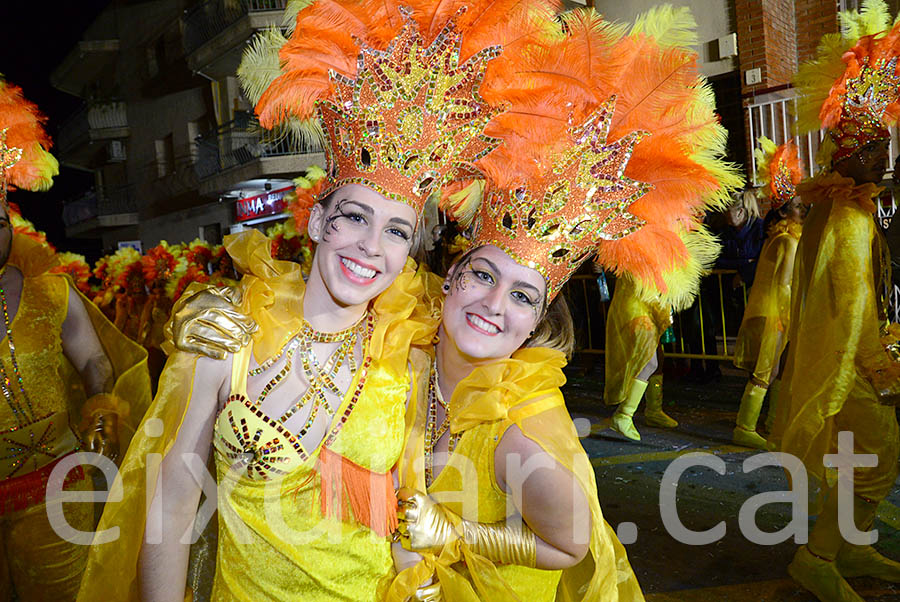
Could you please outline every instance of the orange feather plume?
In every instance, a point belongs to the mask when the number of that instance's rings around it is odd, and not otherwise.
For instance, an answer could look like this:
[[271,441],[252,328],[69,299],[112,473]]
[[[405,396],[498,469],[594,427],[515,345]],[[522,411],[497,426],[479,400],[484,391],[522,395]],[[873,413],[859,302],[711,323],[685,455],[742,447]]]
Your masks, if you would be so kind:
[[21,88],[7,82],[0,78],[0,130],[6,129],[6,146],[23,150],[21,159],[6,172],[7,186],[11,189],[16,187],[36,191],[49,189],[52,184],[52,178],[58,174],[58,164],[55,158],[47,152],[51,146],[51,139],[45,130],[46,118],[40,111],[36,105],[25,98]]

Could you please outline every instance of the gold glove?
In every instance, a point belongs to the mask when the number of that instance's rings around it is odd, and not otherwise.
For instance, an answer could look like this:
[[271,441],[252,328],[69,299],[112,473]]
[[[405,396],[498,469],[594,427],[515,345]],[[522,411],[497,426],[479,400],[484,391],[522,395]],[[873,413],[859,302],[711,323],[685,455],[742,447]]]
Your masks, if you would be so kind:
[[184,295],[173,307],[171,317],[165,326],[165,338],[179,350],[200,354],[217,359],[223,359],[228,352],[237,352],[250,342],[252,333],[259,328],[251,318],[240,312],[240,290],[235,287],[211,288],[198,291],[190,296]]
[[118,422],[118,415],[110,412],[96,412],[91,424],[86,431],[81,434],[87,450],[96,453],[102,454],[114,462],[118,461],[119,449]]
[[536,566],[536,539],[534,534],[522,521],[514,522],[481,523],[460,519],[438,504],[430,496],[404,487],[398,493],[399,514],[399,530],[403,547],[415,551],[429,551],[438,552],[446,545],[460,539],[474,552],[490,560],[503,564],[514,564],[532,567]]
[[411,602],[443,602],[443,597],[440,583],[434,583],[430,585],[419,587],[411,598]]

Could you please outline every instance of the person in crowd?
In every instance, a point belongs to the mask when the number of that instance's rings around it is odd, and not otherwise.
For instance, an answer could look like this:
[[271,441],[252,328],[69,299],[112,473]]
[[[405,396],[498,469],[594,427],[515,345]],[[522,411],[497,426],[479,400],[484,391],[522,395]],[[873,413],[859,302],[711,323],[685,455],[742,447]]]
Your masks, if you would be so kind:
[[[51,143],[43,128],[44,118],[34,104],[25,99],[20,88],[0,78],[0,302],[4,331],[0,346],[0,387],[5,404],[0,404],[0,439],[5,453],[0,458],[0,601],[74,601],[87,558],[88,547],[81,541],[66,539],[54,528],[51,504],[60,500],[48,497],[48,484],[54,469],[80,449],[104,454],[113,461],[124,451],[133,428],[128,415],[138,416],[150,401],[145,351],[122,335],[77,289],[67,276],[49,271],[59,262],[51,246],[27,235],[12,232],[12,215],[7,193],[8,189],[47,190],[57,172],[57,162],[47,151]],[[64,505],[62,520],[77,531],[92,532],[95,512],[90,502]],[[62,488],[73,491],[92,491],[91,473],[79,462],[63,474]]]
[[[816,59],[801,66],[796,79],[799,94],[798,121],[801,131],[827,129],[820,156],[827,168],[798,186],[797,194],[812,207],[805,221],[796,256],[788,353],[773,437],[781,451],[800,459],[806,467],[818,514],[807,544],[800,547],[787,570],[794,579],[823,602],[863,602],[845,578],[865,575],[900,582],[900,564],[880,554],[863,534],[847,533],[848,523],[863,533],[872,529],[878,504],[893,489],[898,470],[900,435],[894,406],[900,392],[900,365],[888,351],[892,336],[881,336],[880,327],[885,316],[882,291],[887,277],[885,245],[874,220],[876,196],[888,162],[889,126],[898,115],[900,89],[894,67],[898,56],[895,41],[900,35],[900,23],[892,27],[886,3],[868,0],[859,11],[841,14],[845,37],[824,39]],[[858,466],[836,479],[834,462],[827,458],[843,447],[844,453],[873,454],[878,464]],[[837,80],[826,82],[821,73],[837,74]],[[852,449],[843,444],[852,436]]]
[[790,323],[791,283],[794,269],[794,259],[806,210],[800,199],[795,197],[796,185],[803,179],[796,148],[791,141],[778,147],[770,140],[760,137],[757,152],[758,177],[771,208],[765,219],[768,224],[766,240],[762,250],[736,342],[734,365],[750,372],[751,377],[744,390],[733,433],[733,440],[736,444],[766,450],[766,440],[756,432],[757,421],[768,390],[769,407],[765,430],[770,432],[775,416],[775,406],[780,386],[776,386],[782,353],[787,345],[787,333]]
[[[751,187],[732,196],[731,202],[724,211],[707,212],[706,220],[712,233],[721,241],[722,250],[715,263],[714,269],[735,270],[733,275],[712,274],[702,279],[700,295],[689,311],[688,330],[689,349],[693,355],[718,356],[717,336],[726,336],[731,325],[736,330],[743,310],[745,289],[752,285],[758,259],[765,237],[756,193]],[[705,359],[691,358],[689,379],[704,383],[722,378],[718,359]]]

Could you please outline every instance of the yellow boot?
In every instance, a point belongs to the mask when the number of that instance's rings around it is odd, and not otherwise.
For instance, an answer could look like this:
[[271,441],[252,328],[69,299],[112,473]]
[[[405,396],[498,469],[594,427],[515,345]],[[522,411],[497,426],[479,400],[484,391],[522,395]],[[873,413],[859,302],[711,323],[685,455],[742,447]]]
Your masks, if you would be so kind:
[[810,534],[808,544],[798,550],[788,568],[788,572],[794,580],[812,593],[822,602],[864,602],[862,598],[854,592],[843,576],[839,573],[835,559],[845,543],[839,529],[838,514],[838,498],[836,489],[831,491],[819,516]]
[[[845,542],[840,549],[836,561],[837,570],[844,577],[873,577],[894,583],[900,583],[900,563],[883,556],[876,549],[869,545],[859,546]],[[854,518],[860,531],[866,531],[870,530],[874,521],[877,503],[863,499],[854,495]]]
[[765,429],[767,433],[771,434],[774,427],[778,402],[778,397],[780,393],[781,383],[781,378],[776,378],[769,387],[768,392],[768,403],[767,414],[765,420]]
[[756,433],[756,425],[766,393],[766,389],[749,382],[746,387],[741,401],[733,434],[733,442],[738,445],[765,450],[767,449],[767,443],[765,439]]
[[648,386],[646,390],[646,404],[644,414],[645,419],[648,425],[660,428],[674,428],[678,426],[678,422],[669,416],[663,411],[662,406],[663,399],[662,386],[663,377],[662,374],[654,374],[648,381]]
[[632,382],[627,399],[619,405],[611,419],[610,428],[629,439],[636,441],[640,441],[641,437],[633,423],[633,416],[648,386],[648,382],[635,378]]

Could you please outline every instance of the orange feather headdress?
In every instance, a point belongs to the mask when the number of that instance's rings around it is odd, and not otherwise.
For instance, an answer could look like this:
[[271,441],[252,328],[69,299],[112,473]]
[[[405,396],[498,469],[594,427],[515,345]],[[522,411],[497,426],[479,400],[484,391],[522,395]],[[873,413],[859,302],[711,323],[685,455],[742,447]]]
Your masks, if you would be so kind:
[[44,128],[46,117],[41,113],[36,105],[25,98],[20,88],[7,82],[0,75],[0,202],[6,203],[7,191],[17,187],[33,191],[44,191],[52,187],[52,178],[58,174],[58,162],[48,151],[51,145],[51,141]]
[[692,18],[687,10],[662,6],[640,17],[627,35],[624,28],[603,22],[592,9],[563,15],[563,31],[530,50],[514,55],[505,75],[515,81],[484,78],[484,96],[508,103],[509,109],[494,119],[486,131],[502,140],[502,146],[477,163],[488,177],[483,196],[465,188],[447,202],[463,218],[472,213],[470,198],[483,198],[475,217],[474,243],[495,245],[544,275],[551,299],[581,263],[591,257],[606,268],[633,277],[641,293],[683,307],[695,294],[700,274],[713,260],[719,248],[697,218],[710,208],[720,207],[743,182],[734,167],[722,162],[726,134],[715,113],[712,92],[697,68]]
[[796,187],[801,181],[803,176],[796,145],[791,140],[777,147],[775,142],[765,137],[758,138],[759,147],[755,151],[757,166],[757,179],[764,186],[765,194],[769,197],[772,209],[777,209],[795,197]]
[[310,3],[291,3],[285,21],[290,24],[287,38],[274,28],[259,36],[245,54],[238,74],[248,96],[255,102],[261,125],[270,129],[280,125],[305,142],[324,140],[329,181],[317,191],[316,201],[346,183],[362,184],[389,198],[409,204],[421,212],[428,197],[451,180],[474,175],[473,163],[498,145],[482,131],[489,120],[502,108],[483,99],[479,88],[490,63],[500,54],[504,41],[525,38],[532,32],[532,16],[552,6],[547,0],[461,2],[415,1],[406,9],[392,0],[315,0]]
[[887,4],[882,0],[867,0],[858,11],[846,11],[839,14],[843,32],[824,36],[819,45],[816,58],[800,66],[794,81],[799,93],[797,128],[801,133],[826,128],[829,135],[819,158],[821,163],[835,163],[850,156],[868,143],[890,139],[889,126],[897,122],[900,112],[900,74],[897,67],[900,54],[900,21],[892,25]]

